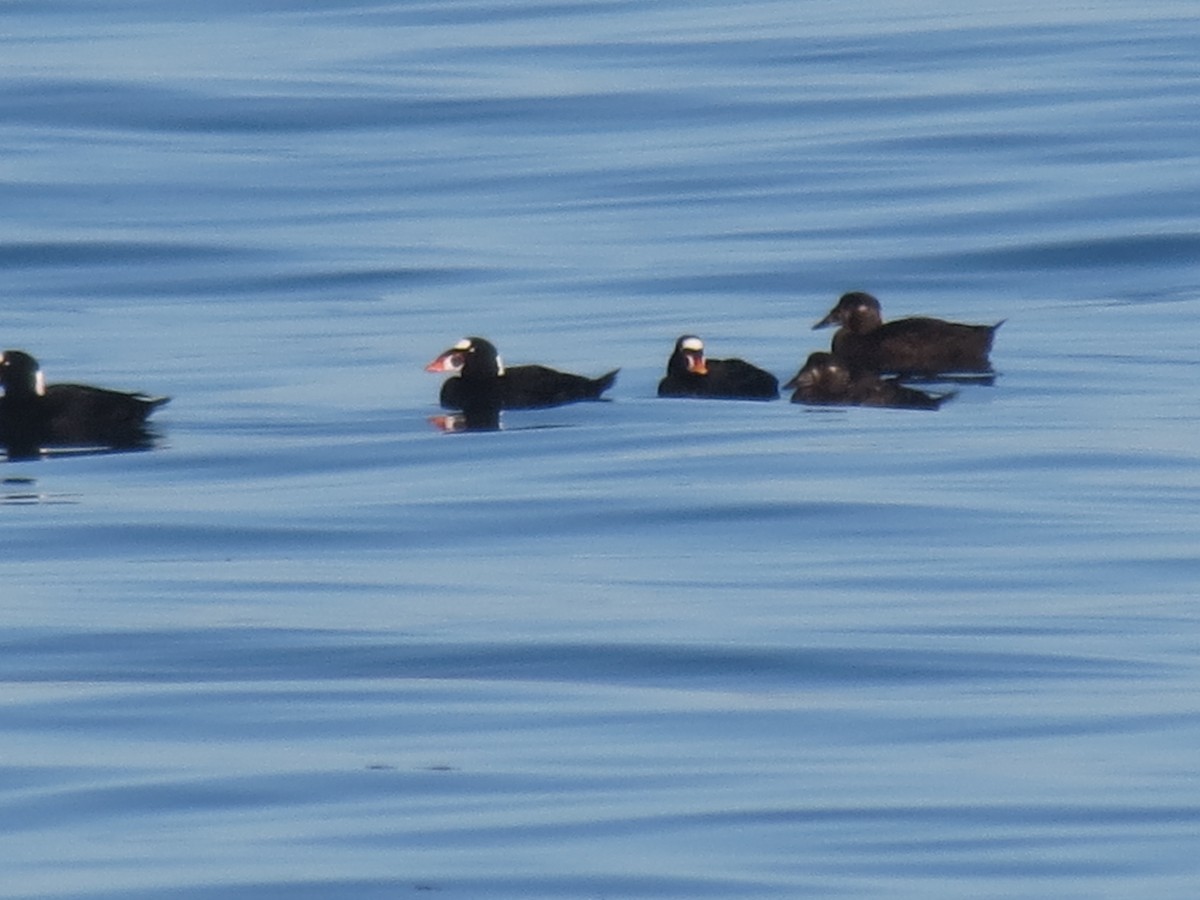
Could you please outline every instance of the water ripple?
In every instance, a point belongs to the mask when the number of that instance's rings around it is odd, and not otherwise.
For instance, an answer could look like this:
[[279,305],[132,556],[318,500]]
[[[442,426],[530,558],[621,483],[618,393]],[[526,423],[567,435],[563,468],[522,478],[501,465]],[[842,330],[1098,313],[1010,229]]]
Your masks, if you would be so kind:
[[944,682],[1149,676],[1159,671],[1157,666],[1125,660],[1060,655],[866,647],[796,649],[697,647],[651,644],[466,644],[380,643],[376,638],[357,642],[348,634],[243,630],[220,630],[211,632],[84,634],[36,639],[10,639],[5,642],[5,678],[10,681],[136,681],[151,677],[160,683],[257,680],[419,678],[510,679],[598,683],[779,684]]

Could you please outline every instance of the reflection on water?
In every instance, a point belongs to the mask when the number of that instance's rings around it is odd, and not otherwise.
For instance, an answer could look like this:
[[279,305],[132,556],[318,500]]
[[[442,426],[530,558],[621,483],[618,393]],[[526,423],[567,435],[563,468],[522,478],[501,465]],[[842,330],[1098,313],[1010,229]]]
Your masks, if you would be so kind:
[[51,443],[35,440],[0,441],[0,447],[4,448],[7,460],[11,462],[69,458],[74,457],[146,452],[162,446],[163,438],[158,428],[148,426],[128,430],[112,443],[88,443],[80,444],[73,441]]
[[925,385],[944,384],[990,387],[995,386],[998,372],[973,374],[969,373],[955,374],[943,374],[932,376],[906,376],[900,380],[906,384],[921,384]]
[[0,505],[10,505],[21,506],[43,504],[75,504],[79,502],[80,494],[46,493],[34,490],[36,479],[32,478],[11,477],[0,480]]
[[446,433],[455,433],[471,431],[495,431],[500,429],[500,412],[498,408],[487,410],[473,410],[469,413],[462,412],[446,415],[436,415],[428,418],[429,423],[438,431]]

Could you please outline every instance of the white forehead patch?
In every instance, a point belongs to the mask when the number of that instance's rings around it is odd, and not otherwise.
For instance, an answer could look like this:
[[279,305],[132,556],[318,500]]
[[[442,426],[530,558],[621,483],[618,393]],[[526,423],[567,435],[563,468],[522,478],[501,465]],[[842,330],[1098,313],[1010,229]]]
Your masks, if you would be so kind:
[[681,344],[681,349],[698,352],[702,352],[704,348],[703,341],[697,337],[687,337]]
[[471,349],[471,342],[465,338],[454,344],[451,349],[459,351],[465,351]]

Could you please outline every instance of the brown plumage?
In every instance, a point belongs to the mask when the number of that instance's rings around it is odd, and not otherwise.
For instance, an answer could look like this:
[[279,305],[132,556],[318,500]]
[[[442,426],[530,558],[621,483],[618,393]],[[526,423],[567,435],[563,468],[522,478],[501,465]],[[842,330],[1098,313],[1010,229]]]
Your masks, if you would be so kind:
[[883,378],[871,372],[855,372],[842,360],[830,353],[817,352],[810,355],[802,368],[784,387],[795,389],[790,402],[817,405],[873,406],[912,409],[935,410],[954,394],[931,394],[905,386],[895,378]]
[[863,291],[844,294],[826,316],[814,325],[814,329],[836,324],[840,327],[833,337],[831,351],[854,370],[888,374],[931,377],[936,375],[962,373],[988,373],[992,371],[989,355],[996,330],[1003,322],[992,325],[976,325],[957,323],[926,317],[911,317],[883,323],[879,300]]

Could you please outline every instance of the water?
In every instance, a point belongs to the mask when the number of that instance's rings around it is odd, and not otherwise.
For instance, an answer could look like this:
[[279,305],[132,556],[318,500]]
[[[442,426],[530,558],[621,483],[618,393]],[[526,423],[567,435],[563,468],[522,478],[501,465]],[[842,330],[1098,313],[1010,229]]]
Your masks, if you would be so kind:
[[[605,897],[1194,897],[1197,881],[1199,701],[1198,341],[1197,22],[1191,3],[1053,5],[750,3],[355,3],[326,0],[187,4],[26,2],[0,8],[0,264],[5,278],[5,345],[37,353],[51,378],[172,394],[157,450],[4,464],[0,794],[7,898]],[[678,334],[701,333],[714,356],[742,355],[786,378],[830,336],[809,328],[848,289],[876,292],[888,313],[998,321],[995,386],[968,386],[938,413],[655,400],[654,387]],[[502,433],[445,435],[430,426],[439,381],[421,366],[465,333],[492,337],[510,362],[541,362],[593,375],[622,366],[612,402],[506,415]]]

